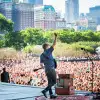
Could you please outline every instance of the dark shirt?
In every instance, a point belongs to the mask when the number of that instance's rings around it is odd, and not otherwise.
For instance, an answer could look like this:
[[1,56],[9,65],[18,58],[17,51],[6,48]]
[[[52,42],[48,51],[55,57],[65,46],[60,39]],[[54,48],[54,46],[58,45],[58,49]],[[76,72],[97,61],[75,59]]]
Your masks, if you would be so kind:
[[9,81],[9,73],[7,72],[3,72],[1,75],[1,82],[5,82],[8,83]]
[[[40,63],[43,63],[45,65],[45,69],[52,68],[54,68],[55,64],[54,63],[54,59],[52,55],[53,49],[54,51],[53,47],[50,47],[50,48],[46,50],[41,54],[40,59]],[[44,55],[45,55],[45,56],[44,57]]]

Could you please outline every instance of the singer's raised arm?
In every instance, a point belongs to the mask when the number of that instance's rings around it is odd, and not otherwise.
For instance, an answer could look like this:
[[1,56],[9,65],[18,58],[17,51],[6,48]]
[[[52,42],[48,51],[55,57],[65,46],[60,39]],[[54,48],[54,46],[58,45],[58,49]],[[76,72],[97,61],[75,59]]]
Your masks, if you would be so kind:
[[54,48],[56,44],[57,38],[57,33],[54,33],[54,37],[55,35],[54,40],[52,47]]

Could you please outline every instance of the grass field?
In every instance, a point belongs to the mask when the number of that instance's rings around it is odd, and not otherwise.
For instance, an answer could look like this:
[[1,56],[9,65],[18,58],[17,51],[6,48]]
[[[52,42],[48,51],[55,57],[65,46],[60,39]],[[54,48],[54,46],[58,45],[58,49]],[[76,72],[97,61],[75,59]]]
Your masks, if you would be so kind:
[[[57,45],[54,51],[54,55],[58,57],[62,57],[63,56],[67,57],[71,56],[72,57],[76,57],[85,56],[84,53],[85,52],[80,49],[83,48],[84,48],[90,53],[88,54],[95,53],[95,48],[100,46],[100,42],[78,42],[70,44],[64,43],[59,43],[61,42],[57,43]],[[0,59],[5,58],[19,58],[24,57],[26,53],[32,52],[33,54],[37,54],[39,55],[43,52],[42,47],[41,45],[33,46],[35,45],[31,46],[30,45],[26,47],[21,51],[16,51],[15,49],[11,48],[1,48],[0,51]]]

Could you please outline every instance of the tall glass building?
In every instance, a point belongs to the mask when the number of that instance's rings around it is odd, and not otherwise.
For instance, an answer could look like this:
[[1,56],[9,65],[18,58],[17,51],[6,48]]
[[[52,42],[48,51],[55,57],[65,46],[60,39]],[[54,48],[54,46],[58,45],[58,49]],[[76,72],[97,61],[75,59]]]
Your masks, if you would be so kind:
[[43,5],[43,0],[28,0],[28,4],[29,3],[36,5]]
[[23,30],[27,28],[34,27],[34,5],[29,4],[25,3],[26,4],[22,3],[18,3],[20,4],[13,4],[13,7],[12,14],[13,12],[12,19],[14,23],[14,31],[18,31]]
[[0,13],[2,13],[7,19],[11,19],[14,23],[14,31],[18,31],[23,30],[30,27],[34,27],[34,5],[29,4],[25,3],[16,3],[10,2],[11,1],[10,0],[9,1],[8,3],[8,1],[4,2],[1,2],[0,5]]
[[34,4],[35,2],[35,0],[28,0],[28,3]]
[[12,0],[1,0],[0,7],[0,13],[1,13],[5,16],[7,17],[5,18],[12,19]]
[[100,6],[94,6],[96,7],[91,7],[89,10],[89,17],[96,21],[97,24],[100,25]]
[[12,2],[12,0],[0,0],[2,3],[8,2]]
[[66,22],[69,23],[75,23],[76,19],[77,21],[79,17],[79,0],[66,0],[65,3],[65,14]]

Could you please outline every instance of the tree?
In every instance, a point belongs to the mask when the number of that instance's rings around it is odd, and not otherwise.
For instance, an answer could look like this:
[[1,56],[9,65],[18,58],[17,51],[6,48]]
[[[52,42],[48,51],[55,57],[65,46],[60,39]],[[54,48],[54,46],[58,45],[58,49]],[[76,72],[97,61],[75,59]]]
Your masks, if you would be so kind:
[[6,33],[14,31],[13,30],[13,22],[10,20],[6,19],[6,17],[1,14],[0,15],[0,30],[2,33]]
[[93,33],[95,34],[95,37],[96,41],[100,41],[100,31],[98,32]]
[[24,43],[24,38],[22,37],[20,32],[12,32],[5,35],[5,46],[8,47],[14,47],[15,49],[20,50],[26,46],[28,44]]
[[74,32],[69,31],[71,30],[64,30],[66,29],[62,30],[62,33],[61,31],[59,37],[61,41],[61,42],[66,43],[70,43],[75,41],[73,41],[74,33]]
[[0,48],[4,47],[5,45],[4,46],[5,40],[4,42],[5,39],[3,34],[0,34]]
[[5,34],[5,45],[8,47],[13,47],[18,50],[20,50],[24,48],[28,45],[40,45],[46,41],[46,40],[43,36],[43,30],[39,29],[29,28],[28,29],[20,31],[21,32],[11,32],[7,34]]
[[43,36],[43,32],[44,34],[43,30],[40,29],[28,28],[25,30],[21,31],[21,36],[24,37],[24,43],[31,45],[36,44],[34,45],[39,45],[43,44],[46,40]]
[[52,30],[48,30],[50,31],[45,31],[44,33],[44,37],[48,40],[46,41],[52,43],[53,38],[52,40],[54,31]]

